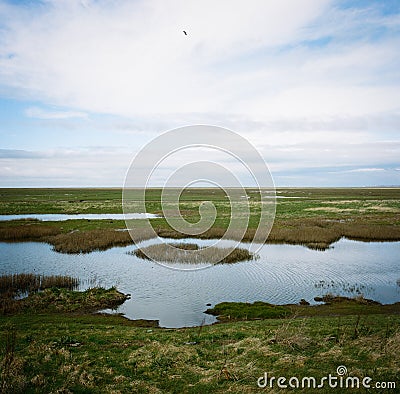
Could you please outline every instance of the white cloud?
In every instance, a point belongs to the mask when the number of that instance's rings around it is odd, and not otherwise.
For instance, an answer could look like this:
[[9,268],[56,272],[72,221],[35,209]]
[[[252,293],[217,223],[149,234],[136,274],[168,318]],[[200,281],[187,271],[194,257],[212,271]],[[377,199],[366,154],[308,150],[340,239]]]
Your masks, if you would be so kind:
[[[249,3],[238,1],[173,1],[167,2],[154,0],[129,2],[88,2],[82,7],[79,2],[49,2],[27,15],[23,10],[3,5],[2,19],[6,27],[1,39],[0,83],[24,97],[31,97],[62,106],[68,106],[86,111],[105,112],[122,115],[200,112],[224,112],[241,96],[240,85],[247,80],[247,72],[237,74],[231,67],[233,63],[252,55],[256,51],[286,44],[299,35],[302,27],[315,19],[327,7],[328,0],[272,1],[253,0]],[[188,36],[183,35],[182,30],[188,30]],[[231,78],[233,83],[231,88],[227,83]]]
[[47,119],[51,120],[58,119],[81,118],[87,118],[88,116],[86,113],[77,111],[50,111],[46,110],[36,107],[31,107],[26,109],[25,114],[29,117],[43,119]]
[[[268,165],[272,175],[278,185],[287,185],[287,181],[293,172],[296,185],[309,185],[313,183],[328,185],[400,184],[399,168],[388,169],[381,163],[396,162],[400,148],[400,142],[393,142],[369,144],[353,143],[350,147],[345,141],[331,149],[322,141],[311,143],[287,145],[265,145],[260,150]],[[138,149],[126,147],[107,147],[97,146],[79,149],[73,148],[62,148],[37,151],[10,150],[4,149],[0,150],[0,176],[3,186],[13,186],[17,185],[32,186],[40,185],[55,186],[122,186],[126,172]],[[161,186],[172,173],[186,163],[203,160],[221,164],[226,170],[230,171],[248,186],[254,185],[246,178],[246,173],[240,164],[232,158],[217,151],[200,148],[182,151],[176,156],[168,157],[153,174],[152,185]],[[204,169],[190,175],[195,179],[201,178],[214,179],[214,174]],[[320,174],[320,180],[316,178],[315,174]],[[252,157],[243,158],[250,161]]]
[[21,186],[21,184],[28,186],[41,186],[45,185],[60,186],[122,186],[126,169],[129,165],[133,152],[126,148],[117,148],[95,147],[97,148],[75,149],[62,148],[44,151],[11,151],[4,150],[0,156],[0,176],[3,186]]
[[[338,168],[348,179],[384,173],[376,169],[398,167],[400,119],[400,47],[399,15],[384,15],[376,11],[376,7],[365,7],[343,10],[332,0],[272,0],[228,1],[140,0],[128,2],[53,0],[18,6],[0,1],[0,95],[39,103],[25,110],[26,116],[45,120],[35,123],[35,127],[53,131],[51,142],[58,147],[56,131],[68,128],[84,133],[97,131],[96,144],[104,145],[108,142],[138,148],[157,132],[192,123],[213,124],[230,128],[246,136],[262,153],[275,172],[290,171],[318,168]],[[70,176],[81,174],[65,157],[63,152],[59,163],[55,157],[38,160],[30,157],[24,170],[17,158],[4,158],[8,175],[13,168],[13,174],[65,172],[71,170]],[[106,152],[104,174],[113,174],[109,179],[121,179],[123,171],[118,158]],[[76,153],[76,160],[89,171],[99,165],[97,155],[88,155],[85,159]],[[92,176],[102,178],[99,171]]]
[[339,172],[346,173],[350,173],[369,172],[374,172],[385,171],[385,169],[383,168],[357,168],[355,169],[348,170],[336,171]]
[[[348,12],[332,7],[332,0],[228,1],[182,1],[141,0],[133,2],[79,1],[49,1],[30,9],[1,4],[0,17],[5,27],[0,35],[0,85],[23,98],[32,98],[63,107],[75,108],[77,114],[88,111],[128,116],[146,116],[163,115],[179,117],[192,114],[233,113],[255,120],[325,116],[361,116],[399,110],[400,95],[399,80],[399,40],[394,37],[373,41],[344,39],[344,31],[350,39],[358,34],[361,29],[383,27],[396,30],[394,16],[380,17],[368,9]],[[331,36],[332,44],[317,50],[306,43]]]
[[360,168],[352,170],[348,171],[350,172],[372,172],[381,171],[385,171],[385,169],[383,168]]

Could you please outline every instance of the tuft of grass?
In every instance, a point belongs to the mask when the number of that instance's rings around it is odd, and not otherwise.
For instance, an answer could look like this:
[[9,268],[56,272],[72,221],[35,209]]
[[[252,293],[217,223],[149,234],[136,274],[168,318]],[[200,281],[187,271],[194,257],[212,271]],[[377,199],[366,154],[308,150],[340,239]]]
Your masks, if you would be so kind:
[[114,309],[131,297],[120,292],[114,287],[106,289],[100,287],[96,288],[91,288],[82,292],[53,287],[39,292],[33,293],[22,299],[4,298],[0,298],[0,314],[7,315],[18,313],[27,313],[50,312],[59,313],[82,312],[92,312],[109,308]]
[[57,312],[95,311],[109,308],[113,309],[117,307],[127,300],[130,297],[120,292],[114,287],[107,289],[99,287],[97,288],[91,288],[85,291],[74,291],[63,289],[53,288],[47,289],[42,292],[35,293],[20,301],[23,309],[33,311],[42,311],[47,310]]
[[48,289],[62,288],[64,289],[73,290],[79,286],[79,279],[68,276],[47,276],[29,273],[5,275],[0,276],[0,314],[9,314],[18,312],[26,306],[26,299],[19,300],[14,298],[19,296],[26,295],[28,296],[36,292]]
[[170,245],[178,249],[185,250],[198,250],[200,249],[199,245],[192,243],[174,243]]
[[16,327],[10,323],[5,326],[4,338],[2,338],[0,350],[0,394],[13,393],[21,393],[26,386],[26,379],[23,372],[23,362],[17,354],[16,349],[17,336],[16,333]]
[[[321,297],[321,301],[325,302],[325,304],[330,304],[335,303],[333,304],[344,303],[350,303],[366,305],[380,305],[382,304],[378,302],[370,299],[364,298],[364,296],[362,295],[358,295],[352,298],[348,297],[340,296],[329,293]],[[319,299],[318,296],[317,299]]]
[[177,243],[177,244],[172,243],[170,244],[157,244],[137,249],[132,252],[128,252],[129,254],[133,254],[142,259],[154,259],[160,261],[175,263],[200,264],[230,264],[242,261],[248,261],[253,259],[255,257],[248,250],[240,248],[236,248],[227,254],[227,249],[215,247],[200,247],[196,244]]
[[232,302],[223,302],[216,305],[212,308],[206,310],[205,313],[217,316],[219,320],[225,321],[223,320],[250,319],[261,319],[282,318],[291,314],[290,308],[280,305],[275,305],[260,301],[252,303]]
[[48,276],[30,273],[22,273],[20,274],[0,275],[0,295],[8,294],[12,296],[18,295],[22,293],[27,293],[34,292],[48,288],[56,287],[69,289],[71,290],[76,289],[79,285],[79,279],[68,276],[64,276],[56,275]]
[[[100,287],[91,288],[85,291],[74,291],[79,285],[79,280],[75,278],[67,276],[47,276],[28,273],[29,274],[22,274],[6,275],[0,276],[0,314],[7,315],[22,312],[38,312],[47,311],[62,312],[85,311],[94,311],[109,308],[115,308],[123,303],[131,295],[126,295],[118,291],[113,287],[109,289],[105,289]],[[23,298],[15,298],[22,295],[27,295]]]

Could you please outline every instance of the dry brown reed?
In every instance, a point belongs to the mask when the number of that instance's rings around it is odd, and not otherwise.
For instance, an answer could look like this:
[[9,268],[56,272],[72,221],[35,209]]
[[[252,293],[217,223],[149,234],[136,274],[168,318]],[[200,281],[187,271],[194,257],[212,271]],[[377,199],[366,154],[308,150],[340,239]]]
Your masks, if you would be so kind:
[[60,231],[57,227],[53,226],[49,226],[33,224],[28,225],[12,226],[0,227],[0,240],[3,241],[13,242],[16,241],[25,241],[42,239],[44,237],[52,236],[60,233]]
[[381,224],[365,223],[361,221],[350,221],[346,222],[340,221],[332,221],[324,219],[304,219],[298,220],[276,222],[268,238],[268,242],[273,242],[295,244],[302,244],[313,247],[315,245],[323,247],[329,247],[329,245],[343,237],[356,240],[365,241],[393,241],[400,240],[400,227],[397,223],[389,224]]
[[121,231],[101,229],[94,229],[96,230],[80,231],[62,234],[45,238],[47,242],[53,245],[55,251],[59,252],[72,254],[77,253],[87,253],[98,250],[99,251],[105,250],[117,246],[126,246],[132,244],[134,241],[139,242],[154,237],[154,233],[149,233],[145,231],[137,231],[130,233],[127,231]]
[[86,231],[62,234],[46,238],[48,242],[53,245],[55,251],[65,253],[86,253],[97,250],[105,250],[114,246],[125,246],[130,244],[133,242],[128,232],[117,231],[113,230],[89,230],[91,231]]
[[157,261],[161,261],[173,263],[198,264],[229,264],[244,261],[252,260],[254,257],[248,250],[240,248],[236,248],[229,252],[225,248],[211,247],[200,247],[195,244],[158,244],[136,249],[131,253],[142,259],[153,259]]
[[[376,224],[353,220],[344,222],[317,218],[305,218],[303,219],[281,220],[276,220],[267,239],[266,243],[295,244],[299,244],[307,246],[314,249],[326,249],[333,243],[344,237],[351,239],[363,241],[396,241],[400,240],[400,226],[396,220],[391,224]],[[197,236],[201,239],[214,239],[221,238],[226,232],[226,228],[214,227]],[[159,236],[167,238],[182,239],[186,237],[186,235],[169,228],[157,228],[156,230]],[[245,242],[253,241],[256,232],[252,227],[245,232],[243,238],[239,231],[230,238],[236,240],[240,239]]]
[[[399,218],[394,216],[386,223],[375,223],[372,219],[365,217],[357,218],[353,217],[347,220],[335,220],[323,218],[281,219],[276,220],[266,243],[299,244],[318,249],[325,249],[342,237],[346,237],[350,239],[365,241],[400,241],[400,231]],[[110,229],[99,229],[62,233],[59,227],[27,223],[16,226],[8,226],[0,227],[0,240],[9,242],[20,241],[35,241],[48,242],[54,246],[54,250],[64,253],[86,253],[96,250],[104,250],[116,246],[124,246],[154,237],[154,233],[145,230],[125,231],[117,231]],[[185,239],[187,235],[176,231],[168,227],[158,226],[154,230],[159,237],[178,239]],[[224,236],[226,229],[222,227],[214,227],[198,235],[198,239],[217,239]],[[254,228],[249,228],[242,237],[241,231],[233,232],[231,239],[247,242],[254,240],[256,232]]]
[[30,273],[19,273],[21,274],[0,275],[0,294],[11,294],[15,295],[23,293],[29,293],[54,287],[61,288],[65,288],[71,290],[76,289],[79,285],[79,279],[68,276],[58,276],[60,275],[47,276]]
[[62,288],[70,290],[74,290],[78,287],[80,282],[77,278],[66,276],[47,276],[29,273],[5,275],[0,276],[0,314],[9,314],[18,312],[24,305],[16,297],[27,294],[30,294],[47,289],[54,288]]

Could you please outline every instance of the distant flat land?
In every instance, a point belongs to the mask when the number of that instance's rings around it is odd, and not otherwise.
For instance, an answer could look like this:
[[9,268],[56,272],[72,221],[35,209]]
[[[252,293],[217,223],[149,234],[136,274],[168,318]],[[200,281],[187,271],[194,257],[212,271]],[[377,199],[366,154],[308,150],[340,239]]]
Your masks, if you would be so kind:
[[[275,222],[267,242],[279,243],[302,244],[316,248],[325,248],[343,236],[353,239],[369,241],[389,241],[400,240],[400,188],[278,188],[276,192],[277,200]],[[100,213],[122,213],[122,190],[114,188],[80,189],[69,188],[61,189],[23,189],[0,189],[0,214],[30,214],[61,213],[69,214]],[[74,230],[79,230],[81,234],[72,233],[78,241],[85,243],[84,238],[90,235],[82,233],[97,230],[96,238],[102,238],[100,231],[107,231],[108,241],[104,241],[103,248],[131,242],[128,234],[119,234],[118,240],[110,241],[116,237],[109,232],[126,226],[123,220],[70,220],[65,222],[46,222],[28,223],[24,221],[0,222],[0,239],[19,241],[18,231],[23,233],[23,240],[27,240],[31,230],[33,239],[41,240],[41,229],[47,228],[45,241],[49,242],[48,236],[64,234],[64,238]],[[206,238],[221,237],[229,225],[231,212],[228,198],[222,189],[185,189],[180,198],[180,210],[183,217],[193,223],[199,220],[199,206],[205,201],[211,201],[217,209],[217,218],[212,228],[199,237]],[[246,192],[250,203],[250,220],[244,240],[250,240],[257,226],[261,207],[260,196],[257,190],[249,188]],[[148,212],[162,215],[161,198],[161,189],[146,189],[146,208]],[[163,217],[150,221],[160,236],[179,238],[185,236],[171,229]],[[133,193],[133,211],[135,208],[135,197]],[[137,190],[138,201],[142,190]],[[59,235],[59,242],[64,242]]]

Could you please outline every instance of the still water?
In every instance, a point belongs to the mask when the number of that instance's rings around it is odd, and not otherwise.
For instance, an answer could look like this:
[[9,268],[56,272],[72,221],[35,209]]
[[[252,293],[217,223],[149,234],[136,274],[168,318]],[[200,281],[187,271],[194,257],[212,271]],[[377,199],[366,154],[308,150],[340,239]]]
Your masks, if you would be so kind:
[[[132,319],[157,319],[162,327],[179,327],[213,323],[216,318],[203,313],[207,303],[214,304],[224,301],[252,302],[257,300],[280,304],[299,302],[302,297],[313,303],[313,297],[329,293],[352,296],[361,293],[366,297],[385,303],[400,302],[400,242],[359,242],[342,239],[325,251],[315,251],[301,246],[285,245],[263,245],[258,253],[259,259],[228,265],[218,265],[195,271],[186,271],[171,269],[126,253],[135,249],[134,246],[112,248],[107,251],[76,255],[61,254],[53,251],[51,246],[43,243],[0,243],[0,274],[31,272],[50,275],[69,275],[107,287],[116,285],[119,290],[133,296],[117,310]],[[201,245],[208,245],[211,241],[188,240]],[[246,248],[245,242],[241,247]]]
[[131,213],[126,215],[122,214],[30,214],[8,215],[0,215],[0,221],[5,221],[27,219],[37,219],[43,221],[60,221],[76,219],[99,220],[113,220],[136,219],[156,218],[160,216],[155,214],[145,213]]

